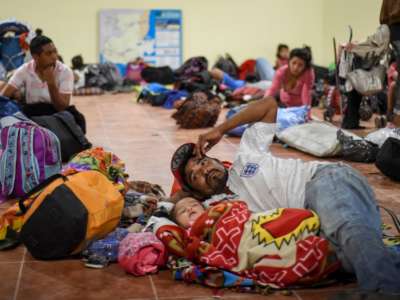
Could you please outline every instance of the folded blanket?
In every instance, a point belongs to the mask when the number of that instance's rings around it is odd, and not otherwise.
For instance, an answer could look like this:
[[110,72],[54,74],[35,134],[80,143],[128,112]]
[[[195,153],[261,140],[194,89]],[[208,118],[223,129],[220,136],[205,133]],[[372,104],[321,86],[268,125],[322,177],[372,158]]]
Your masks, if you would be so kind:
[[157,272],[159,267],[165,265],[166,261],[166,253],[164,245],[157,238],[153,233],[147,232],[143,232],[141,233],[130,233],[124,238],[120,244],[118,256],[118,261],[121,267],[127,272],[136,276],[140,276]]
[[116,187],[121,191],[125,191],[126,178],[128,177],[125,171],[125,163],[117,156],[114,153],[106,151],[101,147],[90,148],[92,149],[85,150],[79,153],[71,159],[63,169],[62,174],[66,176],[72,174],[88,170],[95,170],[100,172],[106,176],[109,180],[113,182]]
[[109,263],[117,261],[118,257],[118,251],[120,242],[125,238],[128,233],[129,233],[127,229],[121,228],[117,228],[103,239],[97,240],[91,243],[87,248],[82,254],[86,261],[85,266],[89,267],[98,268],[103,267]]

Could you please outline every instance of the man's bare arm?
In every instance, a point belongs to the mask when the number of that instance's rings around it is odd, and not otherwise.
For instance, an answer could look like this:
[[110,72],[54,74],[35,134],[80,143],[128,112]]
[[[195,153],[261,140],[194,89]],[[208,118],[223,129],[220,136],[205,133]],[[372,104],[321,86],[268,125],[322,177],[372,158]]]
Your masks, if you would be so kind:
[[217,144],[225,133],[232,129],[244,124],[257,122],[274,123],[276,122],[276,117],[278,106],[275,99],[272,97],[268,97],[258,101],[250,103],[246,108],[234,116],[230,119],[221,124],[210,131],[204,134],[200,135],[195,150],[197,155],[202,156],[208,151],[216,144]]
[[[13,86],[9,84],[6,84],[2,90],[1,93],[2,96],[10,98],[16,98],[14,97],[18,90]],[[19,100],[21,99],[17,99],[15,100]]]

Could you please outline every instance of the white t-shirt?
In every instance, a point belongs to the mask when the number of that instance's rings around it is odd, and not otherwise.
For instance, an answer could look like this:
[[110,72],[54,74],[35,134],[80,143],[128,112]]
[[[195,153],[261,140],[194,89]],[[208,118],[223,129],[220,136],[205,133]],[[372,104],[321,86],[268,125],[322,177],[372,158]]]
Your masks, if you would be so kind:
[[278,208],[304,208],[305,193],[306,183],[311,180],[318,166],[324,164],[328,164],[325,162],[305,162],[299,159],[284,159],[273,156],[269,150],[269,146],[272,142],[276,129],[276,124],[260,123],[254,124],[246,130],[242,137],[238,152],[229,173],[228,186],[230,190],[236,194],[248,204],[250,211],[257,212]]
[[[43,103],[51,103],[51,99],[48,88],[47,83],[41,80],[35,71],[35,61],[32,60],[19,67],[11,78],[9,84],[21,91],[25,91],[26,104]],[[73,75],[72,71],[69,67],[58,61],[57,60],[55,68],[55,80],[60,93],[65,94],[72,94],[73,88]]]

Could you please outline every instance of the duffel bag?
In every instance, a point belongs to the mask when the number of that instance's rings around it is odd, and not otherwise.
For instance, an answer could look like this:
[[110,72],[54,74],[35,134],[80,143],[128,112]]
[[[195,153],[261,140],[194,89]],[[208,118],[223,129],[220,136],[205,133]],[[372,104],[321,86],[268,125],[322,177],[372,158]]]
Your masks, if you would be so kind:
[[27,198],[34,197],[30,207],[24,207],[24,199],[19,200],[20,208],[24,215],[22,228],[20,234],[20,239],[32,256],[38,259],[56,259],[79,253],[86,248],[91,241],[102,238],[115,229],[120,220],[123,207],[123,196],[104,175],[96,171],[85,171],[66,177],[58,174],[51,177],[35,188],[28,194]]
[[62,111],[51,115],[35,116],[30,118],[35,122],[41,126],[46,128],[53,132],[58,138],[60,142],[61,146],[62,161],[65,162],[69,161],[74,155],[84,150],[89,149],[92,145],[88,140],[80,127],[76,122],[74,116],[68,111]]

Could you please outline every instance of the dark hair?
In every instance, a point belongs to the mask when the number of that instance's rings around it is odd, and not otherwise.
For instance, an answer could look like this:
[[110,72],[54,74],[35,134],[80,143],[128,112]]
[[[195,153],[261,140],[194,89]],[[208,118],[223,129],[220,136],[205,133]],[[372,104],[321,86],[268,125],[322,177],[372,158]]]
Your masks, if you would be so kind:
[[54,42],[49,38],[45,36],[41,35],[37,35],[35,38],[34,37],[30,43],[30,51],[32,55],[37,54],[35,55],[40,55],[43,50],[42,48],[43,46]]
[[276,57],[279,58],[280,58],[280,51],[283,49],[289,49],[288,45],[284,44],[280,43],[282,44],[278,44],[277,48]]
[[176,208],[178,203],[184,199],[189,197],[194,199],[198,202],[199,202],[202,207],[204,208],[204,205],[203,205],[201,200],[197,199],[195,196],[189,195],[189,196],[187,195],[180,198],[180,199],[175,202],[167,217],[170,220],[179,225],[177,220],[176,217],[177,216],[176,213],[177,213]]
[[[224,177],[219,181],[220,186],[218,188],[209,186],[214,189],[213,193],[216,194],[220,194],[224,192],[228,178],[228,170],[221,161],[215,158],[209,157],[207,155],[207,158],[213,160],[224,167]],[[191,185],[187,182],[186,173],[183,179],[185,184],[185,185],[189,187],[191,189],[186,191],[190,193],[191,193],[193,197],[200,201],[204,200],[210,197],[212,195],[208,195],[202,191],[196,189]],[[210,185],[207,181],[206,179],[207,184]]]
[[43,30],[39,28],[38,27],[35,31],[36,36],[41,36],[43,34]]
[[77,55],[73,57],[72,57],[71,61],[72,65],[72,69],[75,70],[82,70],[85,66],[83,58],[81,55]]
[[289,57],[289,62],[293,57],[297,57],[301,59],[305,62],[305,69],[311,68],[312,60],[311,48],[307,46],[303,48],[296,48],[291,51]]

